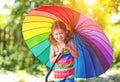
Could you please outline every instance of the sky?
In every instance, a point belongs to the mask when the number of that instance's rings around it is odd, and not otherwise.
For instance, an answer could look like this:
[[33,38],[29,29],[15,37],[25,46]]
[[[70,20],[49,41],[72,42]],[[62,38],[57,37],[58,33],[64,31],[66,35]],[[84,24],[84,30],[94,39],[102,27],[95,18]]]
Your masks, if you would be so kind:
[[0,14],[10,14],[10,10],[6,8],[4,8],[5,5],[13,7],[12,6],[14,5],[15,1],[16,0],[0,0]]

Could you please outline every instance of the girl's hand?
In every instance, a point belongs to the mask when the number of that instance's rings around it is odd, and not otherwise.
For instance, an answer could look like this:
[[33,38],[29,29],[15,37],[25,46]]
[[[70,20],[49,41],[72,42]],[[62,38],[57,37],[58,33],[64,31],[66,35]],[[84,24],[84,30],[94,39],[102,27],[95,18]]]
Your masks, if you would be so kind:
[[70,51],[70,46],[66,45],[65,47],[65,51],[66,50]]
[[77,58],[78,56],[78,54],[77,49],[76,49],[72,40],[70,40],[66,46],[65,44],[65,49],[69,51],[73,57]]
[[65,53],[64,52],[64,48],[63,48],[61,49],[60,49],[58,53],[61,54]]
[[[56,56],[56,60],[57,58],[59,59],[60,59],[64,52],[64,48],[63,48],[61,49],[60,49],[58,53],[60,53]],[[59,55],[59,58],[58,57]]]

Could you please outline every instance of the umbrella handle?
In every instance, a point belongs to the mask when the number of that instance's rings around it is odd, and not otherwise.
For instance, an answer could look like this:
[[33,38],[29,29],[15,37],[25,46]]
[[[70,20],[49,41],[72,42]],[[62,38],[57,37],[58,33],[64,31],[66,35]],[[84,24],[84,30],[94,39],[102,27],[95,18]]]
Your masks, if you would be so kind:
[[47,74],[45,78],[45,82],[48,82],[48,78],[55,64],[58,60],[60,56],[62,53],[60,53],[55,61]]

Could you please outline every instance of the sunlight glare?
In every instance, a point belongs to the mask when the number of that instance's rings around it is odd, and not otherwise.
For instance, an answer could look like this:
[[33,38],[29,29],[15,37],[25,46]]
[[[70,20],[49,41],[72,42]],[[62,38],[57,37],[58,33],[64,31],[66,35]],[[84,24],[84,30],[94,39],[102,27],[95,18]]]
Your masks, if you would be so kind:
[[92,15],[93,13],[91,8],[88,8],[88,12]]
[[85,3],[90,4],[94,4],[95,0],[84,0]]
[[10,12],[9,9],[4,8],[0,10],[0,14],[3,15],[8,14],[9,16]]
[[113,23],[113,24],[118,22],[120,19],[120,13],[116,14],[113,14],[111,18],[111,23]]
[[5,15],[3,14],[8,14],[9,15],[10,14],[10,10],[8,8],[4,7],[6,5],[10,7],[13,7],[15,2],[15,0],[0,0],[0,3],[2,3],[0,6],[0,14]]
[[5,5],[9,6],[13,6],[15,2],[15,0],[0,0],[0,3],[3,3],[1,4],[0,5],[0,9],[1,8],[5,6]]

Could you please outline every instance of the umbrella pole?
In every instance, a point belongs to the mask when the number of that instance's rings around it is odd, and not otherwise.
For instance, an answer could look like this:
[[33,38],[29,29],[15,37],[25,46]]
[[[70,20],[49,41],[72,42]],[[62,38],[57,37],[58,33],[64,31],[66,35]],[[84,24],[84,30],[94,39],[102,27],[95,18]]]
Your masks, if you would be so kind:
[[45,78],[45,82],[48,82],[48,78],[55,64],[58,60],[60,56],[62,53],[60,53],[55,61],[47,74]]

